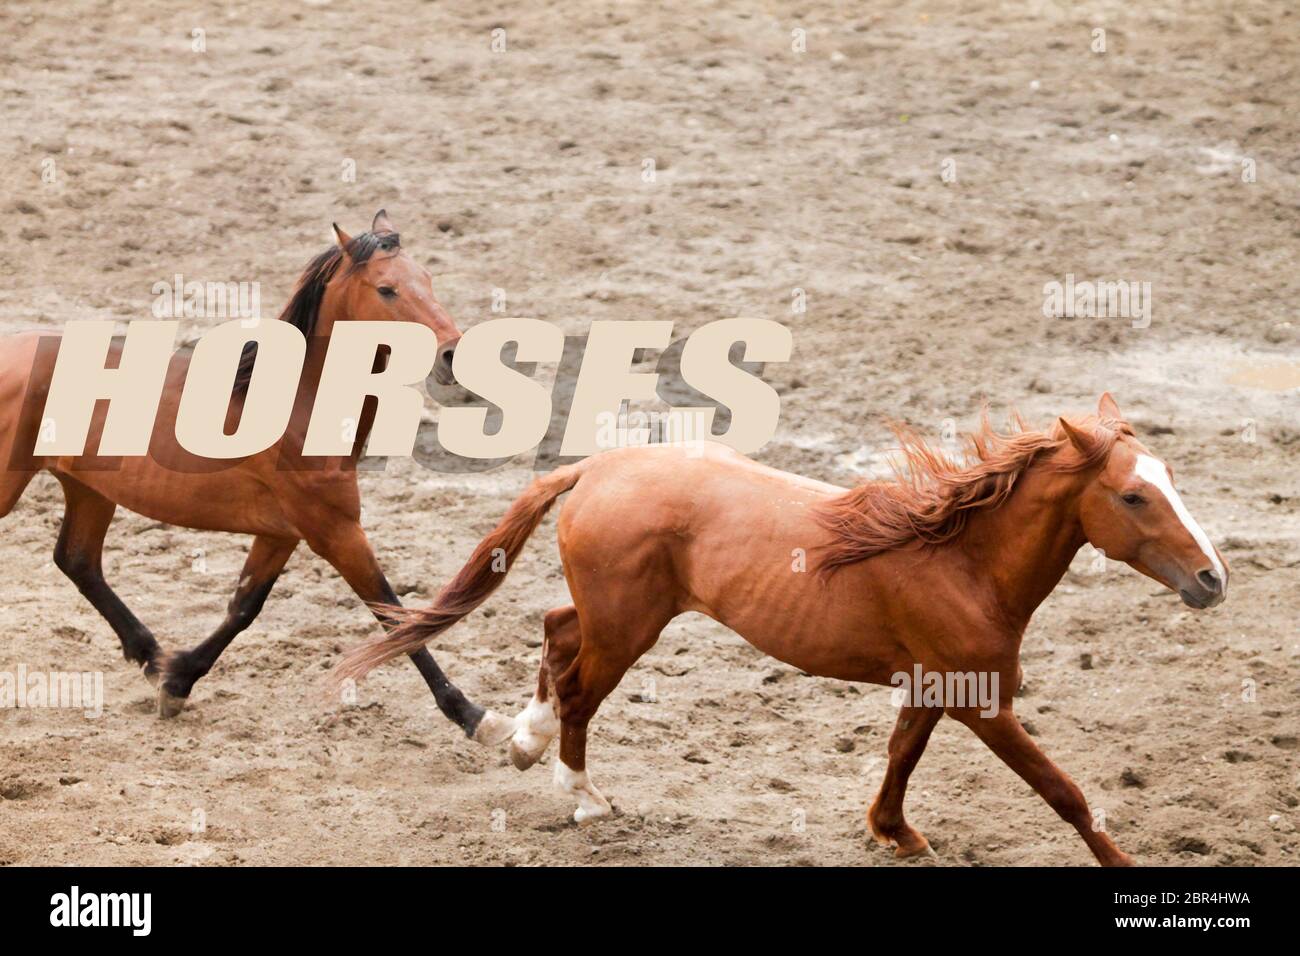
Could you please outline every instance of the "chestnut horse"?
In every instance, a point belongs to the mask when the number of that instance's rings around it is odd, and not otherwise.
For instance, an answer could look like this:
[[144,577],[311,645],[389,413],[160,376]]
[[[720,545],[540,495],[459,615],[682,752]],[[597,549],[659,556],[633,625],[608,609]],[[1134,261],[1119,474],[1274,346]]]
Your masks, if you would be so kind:
[[[496,559],[504,552],[507,568],[559,494],[573,489],[558,521],[559,549],[574,604],[548,612],[536,696],[518,718],[509,752],[520,770],[535,764],[557,733],[560,739],[555,782],[576,800],[579,823],[612,812],[586,771],[587,726],[598,706],[673,617],[691,610],[719,620],[771,656],[815,675],[883,685],[919,666],[929,674],[984,674],[998,679],[992,706],[904,704],[889,744],[887,774],[867,816],[872,834],[902,857],[929,851],[927,840],[903,819],[907,779],[944,712],[967,726],[1076,829],[1103,865],[1132,863],[1093,821],[1080,789],[1043,754],[1012,713],[1021,639],[1032,613],[1054,588],[1085,541],[1173,589],[1194,609],[1218,605],[1225,597],[1227,566],[1175,492],[1169,469],[1142,446],[1107,393],[1095,418],[1058,421],[1052,431],[995,434],[985,422],[972,437],[973,464],[962,466],[903,432],[907,475],[846,490],[762,466],[719,445],[692,448],[664,445],[608,451],[534,480],[428,609],[405,611],[399,628],[345,653],[332,678],[359,678],[380,663],[421,646],[479,605],[505,577]],[[802,554],[820,555],[818,573],[802,573]]]
[[[433,375],[444,384],[452,383],[451,356],[461,333],[433,295],[430,274],[403,251],[397,231],[381,209],[368,232],[352,238],[335,226],[337,242],[308,265],[280,318],[301,330],[309,342],[290,422],[281,440],[261,453],[234,461],[203,460],[184,451],[175,440],[175,420],[191,352],[181,349],[170,364],[148,455],[122,458],[32,456],[58,347],[59,336],[46,332],[23,333],[0,342],[0,451],[9,465],[0,475],[0,516],[9,513],[37,471],[50,471],[62,484],[67,505],[53,560],[113,627],[127,660],[137,664],[158,687],[158,711],[163,717],[179,714],[196,681],[207,673],[230,642],[254,621],[278,576],[301,540],[333,566],[361,599],[376,608],[398,603],[362,530],[356,470],[374,415],[374,400],[368,398],[349,457],[304,459],[300,454],[331,330],[336,322],[378,320],[414,322],[433,330],[439,344]],[[164,655],[153,635],[121,601],[104,579],[101,564],[103,541],[118,504],[149,518],[179,526],[255,536],[224,620],[211,635],[189,650]],[[442,711],[469,735],[483,741],[504,740],[513,723],[470,702],[446,677],[427,651],[417,648],[411,656]],[[249,344],[236,374],[227,421],[228,432],[237,424],[256,357],[256,345]],[[107,404],[99,402],[86,449],[97,448]],[[120,342],[110,352],[109,367],[116,367]],[[377,611],[382,624],[392,620]]]

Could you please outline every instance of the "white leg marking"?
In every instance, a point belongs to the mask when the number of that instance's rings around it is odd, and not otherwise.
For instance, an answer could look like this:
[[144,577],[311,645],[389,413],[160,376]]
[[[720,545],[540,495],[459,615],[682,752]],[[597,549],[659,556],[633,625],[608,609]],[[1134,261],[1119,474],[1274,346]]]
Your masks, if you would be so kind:
[[518,769],[523,770],[533,765],[543,754],[561,728],[552,700],[540,701],[535,694],[526,708],[515,717],[516,729],[511,740],[510,753],[512,761]]
[[576,798],[578,806],[574,814],[574,820],[579,824],[611,814],[613,808],[591,782],[586,771],[573,771],[558,757],[555,761],[554,778],[555,785],[564,792]]
[[516,728],[513,719],[487,709],[472,739],[485,746],[497,746],[509,738]]
[[1186,528],[1206,555],[1222,583],[1226,587],[1227,575],[1207,535],[1192,516],[1182,501],[1180,496],[1170,481],[1167,468],[1160,460],[1148,455],[1139,455],[1136,460],[1135,473],[1145,481],[1159,489],[1170,503],[1175,514]]

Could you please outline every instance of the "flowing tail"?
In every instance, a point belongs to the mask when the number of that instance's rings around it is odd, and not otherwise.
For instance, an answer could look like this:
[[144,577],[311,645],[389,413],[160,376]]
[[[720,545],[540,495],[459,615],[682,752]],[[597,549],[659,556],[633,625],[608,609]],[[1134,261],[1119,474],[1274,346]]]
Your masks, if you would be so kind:
[[427,608],[384,608],[399,623],[395,629],[346,651],[337,665],[331,670],[328,681],[336,689],[349,679],[359,681],[375,668],[390,660],[413,652],[469,614],[487,599],[500,584],[526,542],[559,496],[575,486],[585,469],[586,459],[536,479],[512,504],[501,521],[477,546],[468,561]]

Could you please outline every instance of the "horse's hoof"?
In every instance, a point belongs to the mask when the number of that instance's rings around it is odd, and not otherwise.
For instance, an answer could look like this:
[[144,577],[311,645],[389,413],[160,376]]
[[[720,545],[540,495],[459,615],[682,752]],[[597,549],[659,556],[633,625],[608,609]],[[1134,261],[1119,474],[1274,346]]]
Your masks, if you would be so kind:
[[522,747],[516,740],[512,739],[509,748],[509,756],[512,763],[518,770],[524,771],[535,765],[542,755],[543,750],[534,754]]
[[509,748],[510,759],[517,770],[524,771],[536,764],[547,750],[552,738],[533,731],[531,724],[522,721],[517,718],[518,728],[512,737]]
[[599,802],[593,801],[586,807],[580,806],[574,811],[573,820],[580,826],[587,826],[612,814],[613,810],[612,806],[602,798]]
[[514,719],[489,710],[484,713],[472,738],[476,742],[489,747],[493,747],[503,743],[514,735],[516,727]]
[[162,685],[158,687],[158,714],[160,718],[166,719],[175,717],[183,711],[186,705],[187,698],[176,696],[168,692]]
[[895,858],[902,859],[923,856],[938,857],[923,835],[905,823],[893,825],[887,828],[879,824],[869,815],[868,820],[870,834],[877,843],[885,847],[893,846]]
[[140,664],[141,671],[146,680],[153,686],[158,687],[160,680],[160,669],[151,661]]
[[922,836],[920,845],[897,846],[894,854],[897,859],[905,859],[925,856],[936,860],[939,856]]

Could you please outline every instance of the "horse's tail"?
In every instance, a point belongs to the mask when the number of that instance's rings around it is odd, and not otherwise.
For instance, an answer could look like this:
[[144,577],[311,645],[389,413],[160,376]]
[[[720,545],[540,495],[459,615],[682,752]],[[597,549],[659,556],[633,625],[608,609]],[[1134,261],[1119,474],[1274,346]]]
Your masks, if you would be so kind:
[[589,459],[559,469],[548,475],[536,478],[512,504],[499,524],[479,543],[466,563],[451,581],[443,587],[431,605],[424,608],[384,608],[399,624],[394,629],[348,650],[330,673],[328,682],[336,688],[348,679],[359,680],[376,667],[394,658],[414,652],[477,608],[500,584],[526,542],[558,497],[576,485]]

